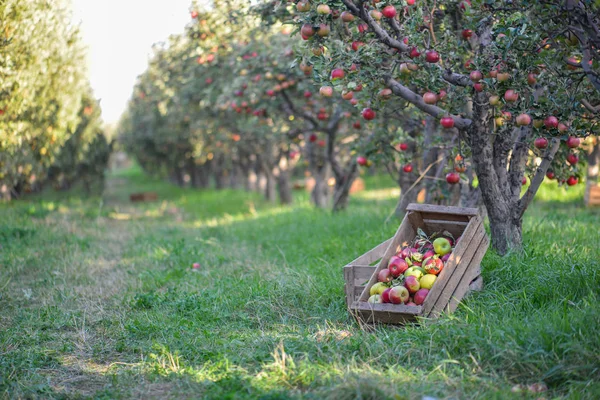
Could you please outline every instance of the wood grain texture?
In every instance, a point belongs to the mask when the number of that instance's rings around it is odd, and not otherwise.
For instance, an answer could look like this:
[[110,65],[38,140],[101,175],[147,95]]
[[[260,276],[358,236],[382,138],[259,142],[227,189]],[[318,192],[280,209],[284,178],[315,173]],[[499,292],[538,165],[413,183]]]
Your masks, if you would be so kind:
[[455,311],[459,304],[467,293],[469,291],[474,273],[468,273],[477,269],[473,264],[479,265],[485,254],[489,245],[489,240],[487,236],[484,237],[476,251],[475,255],[473,257],[469,266],[469,270],[465,272],[465,274],[448,301],[446,308],[447,311],[451,313]]
[[369,297],[369,291],[372,285],[377,282],[377,273],[383,268],[387,268],[387,265],[391,256],[395,254],[397,246],[405,242],[411,241],[415,238],[416,233],[407,217],[405,216],[396,233],[390,242],[383,256],[377,266],[359,299],[362,301],[367,301]]
[[587,200],[587,206],[600,206],[600,186],[591,186],[589,190],[589,192]]
[[407,211],[416,211],[424,213],[440,214],[457,215],[461,215],[473,217],[478,215],[479,211],[477,208],[456,207],[448,206],[441,206],[437,205],[423,204],[412,203],[407,206]]
[[389,245],[393,238],[390,238],[357,258],[347,265],[368,265],[381,258]]
[[[475,259],[475,254],[480,253],[484,254],[487,250],[487,238],[483,224],[479,224],[475,234],[464,254],[462,260],[457,265],[447,283],[443,291],[437,299],[428,316],[436,317],[445,310],[449,302],[453,295],[457,296],[460,295],[459,301],[462,299],[472,279],[463,279],[466,272],[470,266],[476,267],[480,264]],[[456,291],[459,286],[464,287],[464,291]]]
[[424,303],[424,315],[428,315],[445,289],[448,282],[458,264],[462,262],[465,253],[471,244],[472,239],[482,223],[481,219],[478,217],[474,217],[467,226],[453,252],[449,259],[445,264],[443,269],[439,274]]

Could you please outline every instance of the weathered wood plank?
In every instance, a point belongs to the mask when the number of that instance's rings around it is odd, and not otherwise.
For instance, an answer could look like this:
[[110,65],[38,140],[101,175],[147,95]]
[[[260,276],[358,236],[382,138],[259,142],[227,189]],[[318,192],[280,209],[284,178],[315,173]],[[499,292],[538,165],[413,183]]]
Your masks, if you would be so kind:
[[413,228],[408,218],[405,216],[396,233],[390,242],[383,256],[377,266],[359,299],[362,301],[367,301],[369,297],[369,292],[370,288],[377,280],[377,274],[382,268],[387,267],[390,257],[396,253],[396,247],[412,240],[416,234],[416,232]]
[[423,204],[412,203],[407,206],[407,211],[416,211],[424,213],[441,214],[457,215],[461,215],[473,217],[478,215],[479,211],[477,208],[456,207],[450,206],[441,206],[437,205]]
[[363,279],[363,283],[367,281],[371,276],[375,270],[376,266],[364,265],[351,265],[354,269],[354,279],[357,280]]
[[346,265],[368,265],[375,261],[376,261],[382,257],[389,244],[394,238],[390,238],[357,258],[348,264]]
[[442,221],[438,222],[433,220],[425,220],[425,227],[424,231],[429,235],[436,232],[444,231],[448,231],[456,238],[462,235],[468,224],[467,222],[457,221]]
[[483,224],[479,224],[477,231],[474,236],[464,254],[461,261],[457,265],[447,283],[443,291],[439,296],[431,310],[427,315],[436,317],[442,312],[443,312],[458,286],[462,283],[464,284],[465,290],[462,294],[463,296],[466,291],[472,279],[462,279],[471,264],[472,265],[475,267],[479,265],[479,261],[474,260],[474,257],[483,246],[483,255],[487,249],[486,242],[487,238]]
[[390,304],[373,304],[366,302],[357,302],[351,307],[356,317],[360,318],[361,322],[369,324],[377,322],[378,323],[400,324],[408,322],[414,321],[418,315],[422,312],[422,306],[410,306]]
[[351,266],[345,266],[343,269],[345,284],[345,290],[347,307],[350,307],[354,300],[354,284],[353,286],[354,280],[354,268]]
[[417,231],[418,228],[425,230],[426,228],[425,223],[422,217],[420,212],[412,211],[408,211],[406,215],[410,221],[414,230]]
[[[471,268],[470,271],[465,272],[465,276],[464,276],[462,281],[460,281],[454,292],[448,302],[447,309],[450,313],[454,312],[458,306],[458,305],[470,289],[474,273],[476,273],[477,268]],[[478,265],[481,260],[484,256],[486,252],[489,245],[489,239],[485,236],[475,254],[471,262],[471,265],[476,264]]]
[[465,253],[469,247],[474,236],[482,224],[480,217],[474,217],[467,226],[453,252],[448,260],[445,264],[443,270],[440,272],[423,305],[424,309],[424,315],[428,315],[435,305],[438,299],[445,289],[448,282],[454,272],[456,266],[462,262]]

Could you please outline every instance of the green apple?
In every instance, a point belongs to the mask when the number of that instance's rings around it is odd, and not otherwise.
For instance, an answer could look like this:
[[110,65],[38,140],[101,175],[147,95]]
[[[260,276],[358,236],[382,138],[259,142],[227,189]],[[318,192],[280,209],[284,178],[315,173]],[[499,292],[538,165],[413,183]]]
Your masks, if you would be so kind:
[[384,290],[388,288],[389,287],[382,282],[376,282],[370,289],[370,296],[377,295],[375,294],[380,295],[382,294]]
[[446,254],[451,252],[452,249],[450,241],[445,238],[441,237],[436,239],[435,239],[433,243],[434,250],[438,255],[442,256]]
[[370,297],[368,300],[369,303],[382,303],[382,300],[380,295],[379,294],[375,294],[371,296]]
[[425,275],[424,270],[423,272],[422,268],[415,266],[408,268],[406,272],[404,274],[405,277],[412,276],[413,276],[418,280],[423,276]]
[[437,276],[432,274],[426,274],[419,280],[421,288],[426,289],[431,289],[437,278]]

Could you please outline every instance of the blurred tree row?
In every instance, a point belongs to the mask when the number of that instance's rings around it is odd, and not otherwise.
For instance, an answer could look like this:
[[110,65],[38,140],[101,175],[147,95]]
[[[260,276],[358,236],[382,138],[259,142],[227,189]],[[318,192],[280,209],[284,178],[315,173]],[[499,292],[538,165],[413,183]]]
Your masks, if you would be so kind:
[[90,188],[93,183],[102,181],[111,146],[102,135],[99,103],[94,99],[86,75],[85,52],[77,29],[72,26],[69,1],[17,0],[4,0],[0,5],[0,198],[10,199],[30,191],[39,190],[47,184],[51,184],[58,189],[68,189],[76,180],[82,180],[85,188]]

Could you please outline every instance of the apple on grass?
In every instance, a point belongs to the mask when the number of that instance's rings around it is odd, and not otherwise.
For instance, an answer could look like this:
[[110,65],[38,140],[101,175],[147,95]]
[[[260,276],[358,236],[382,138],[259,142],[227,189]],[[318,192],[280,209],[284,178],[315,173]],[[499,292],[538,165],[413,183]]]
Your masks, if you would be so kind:
[[390,289],[389,294],[389,299],[391,303],[395,304],[399,304],[406,303],[406,302],[409,298],[409,292],[407,288],[403,286],[395,286]]
[[197,270],[201,268],[200,264],[196,262],[197,263],[193,263],[192,268],[193,270]]
[[433,244],[435,252],[439,255],[442,256],[450,252],[451,252],[452,249],[450,241],[445,238],[441,237],[434,240]]

